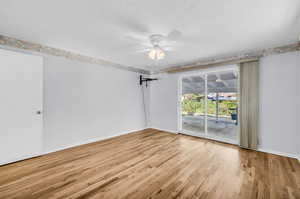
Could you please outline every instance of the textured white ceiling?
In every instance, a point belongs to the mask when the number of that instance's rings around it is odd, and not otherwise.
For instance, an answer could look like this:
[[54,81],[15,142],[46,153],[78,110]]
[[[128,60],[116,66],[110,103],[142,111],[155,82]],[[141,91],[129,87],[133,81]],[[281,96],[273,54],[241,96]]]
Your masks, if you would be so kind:
[[[143,68],[150,70],[155,70],[192,62],[215,56],[221,56],[245,50],[277,46],[297,41],[300,30],[299,14],[300,10],[300,0],[294,0],[170,0],[101,0],[50,0],[46,1],[36,0],[1,0],[0,13],[0,34],[14,37],[21,39],[71,51],[103,59],[128,66]],[[167,34],[173,30],[179,30],[183,34],[174,45],[175,51],[169,52],[164,60],[156,62],[148,59],[146,52],[136,52],[150,45],[147,39],[150,34]],[[137,37],[145,42],[132,39]]]

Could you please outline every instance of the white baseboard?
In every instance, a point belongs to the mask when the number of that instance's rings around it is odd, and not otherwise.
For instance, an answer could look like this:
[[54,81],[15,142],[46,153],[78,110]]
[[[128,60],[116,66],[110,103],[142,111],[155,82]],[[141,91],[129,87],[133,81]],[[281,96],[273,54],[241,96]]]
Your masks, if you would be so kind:
[[44,155],[55,152],[70,148],[82,145],[91,143],[108,139],[119,136],[135,132],[140,131],[141,131],[148,128],[147,126],[147,128],[143,128],[135,130],[123,131],[119,133],[117,133],[111,136],[107,136],[98,138],[89,139],[85,141],[76,143],[58,148],[57,149],[49,150],[48,151],[35,154],[31,154],[17,159],[13,159],[8,161],[2,162],[0,160],[0,166],[15,162],[32,158]]
[[148,128],[156,129],[162,131],[170,132],[171,133],[177,134],[180,132],[172,130],[171,130],[160,128],[153,126],[149,127]]
[[[177,131],[159,128],[158,127],[150,126],[152,127],[147,127],[139,129],[126,131],[123,131],[119,133],[115,134],[111,136],[107,136],[99,138],[88,139],[88,140],[82,142],[76,143],[66,146],[51,150],[38,154],[33,154],[20,158],[9,161],[4,162],[0,162],[0,166],[3,165],[31,158],[40,156],[70,148],[82,145],[91,143],[108,139],[119,136],[135,132],[144,130],[150,128],[168,132],[176,134],[180,133]],[[259,148],[258,151],[269,153],[282,156],[298,159],[298,160],[300,164],[300,156],[296,154],[293,154],[281,152],[263,148]]]
[[135,130],[123,131],[119,133],[113,134],[115,135],[108,136],[97,138],[89,139],[85,141],[76,143],[66,146],[51,150],[49,150],[43,153],[42,155],[43,155],[59,151],[70,148],[78,146],[95,142],[101,141],[112,138],[127,134],[135,132],[144,130],[148,128],[149,127],[144,127],[146,128],[143,128]]
[[[257,152],[258,151],[272,154],[288,157],[298,159],[298,160],[300,164],[300,156],[296,154],[292,154],[278,151],[262,148],[258,148]],[[172,130],[171,130],[159,128],[159,127],[152,126],[148,127],[151,128],[159,130],[168,132],[172,133],[177,134],[180,132]]]
[[268,153],[278,155],[287,157],[294,158],[299,160],[299,156],[298,158],[297,154],[293,154],[289,153],[281,152],[269,149],[261,148],[259,147],[257,151]]
[[0,166],[1,166],[12,163],[28,159],[40,156],[43,154],[41,153],[37,153],[35,154],[28,154],[28,155],[13,159],[5,161],[0,161]]

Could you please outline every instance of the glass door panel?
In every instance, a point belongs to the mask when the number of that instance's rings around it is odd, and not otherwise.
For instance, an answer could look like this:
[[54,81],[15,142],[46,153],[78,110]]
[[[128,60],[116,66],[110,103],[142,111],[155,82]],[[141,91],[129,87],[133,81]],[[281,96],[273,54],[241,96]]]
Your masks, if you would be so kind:
[[205,106],[205,76],[201,75],[197,76],[193,76],[187,77],[182,79],[182,90],[181,103],[182,129],[185,131],[193,132],[197,134],[205,134],[205,113],[206,115]]
[[181,83],[182,87],[181,104],[181,120],[182,132],[191,135],[203,137],[231,143],[237,143],[238,127],[238,74],[237,70],[231,69],[231,70],[202,74],[202,75],[183,77]]
[[234,71],[224,71],[226,72],[212,73],[207,75],[207,108],[208,106],[207,115],[207,135],[211,137],[217,137],[223,139],[230,140],[234,141],[237,140],[237,127],[238,123],[237,118],[238,103],[237,88],[237,73]]

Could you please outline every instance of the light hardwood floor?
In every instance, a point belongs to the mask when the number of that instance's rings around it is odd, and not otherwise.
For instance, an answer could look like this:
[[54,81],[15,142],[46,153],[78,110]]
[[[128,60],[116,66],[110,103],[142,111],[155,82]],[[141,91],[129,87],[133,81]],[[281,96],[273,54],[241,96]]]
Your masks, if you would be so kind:
[[183,135],[177,135],[152,129],[142,131],[53,153],[43,156],[7,165],[0,167],[0,198],[106,198],[110,199],[119,198],[141,199],[146,198],[193,198],[228,199],[269,198],[273,199],[300,198],[300,165],[296,159],[288,158],[264,153],[241,149],[235,146]]

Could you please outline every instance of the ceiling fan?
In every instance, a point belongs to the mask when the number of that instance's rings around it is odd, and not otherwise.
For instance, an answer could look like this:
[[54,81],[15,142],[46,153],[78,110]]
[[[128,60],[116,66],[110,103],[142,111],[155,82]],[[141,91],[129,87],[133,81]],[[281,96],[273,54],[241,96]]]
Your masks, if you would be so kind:
[[164,59],[169,51],[173,51],[177,50],[178,45],[183,44],[194,42],[194,38],[190,38],[190,35],[188,38],[184,37],[180,31],[174,28],[174,29],[166,33],[166,31],[161,29],[157,30],[145,21],[144,23],[140,23],[139,19],[127,17],[122,16],[118,18],[118,20],[113,23],[114,28],[119,29],[120,32],[125,33],[124,39],[131,42],[131,47],[136,48],[132,51],[135,53],[145,53],[149,59],[154,60],[160,60]]
[[165,58],[167,54],[168,51],[174,51],[175,49],[177,40],[181,37],[182,33],[177,30],[172,30],[169,34],[165,35],[161,34],[151,34],[143,33],[145,34],[140,34],[134,33],[136,34],[127,35],[126,38],[131,40],[135,42],[137,45],[141,45],[144,47],[140,50],[135,51],[137,52],[147,53],[148,58],[154,60],[161,60]]
[[168,51],[173,51],[175,50],[175,46],[177,39],[181,37],[181,32],[180,32],[176,30],[172,30],[168,35],[158,34],[151,34],[148,36],[138,36],[136,35],[126,36],[126,38],[132,40],[138,44],[138,45],[142,45],[144,46],[142,50],[138,50],[135,52],[140,52],[144,53],[146,52],[149,59],[156,60],[161,60],[165,58]]
[[[170,32],[166,32],[165,29],[158,28],[158,30],[154,30],[157,29],[152,24],[145,20],[143,24],[137,18],[133,18],[126,16],[116,18],[119,19],[115,21],[111,24],[115,27],[114,28],[119,30],[119,32],[125,33],[124,39],[131,42],[131,47],[136,48],[129,52],[140,53],[145,53],[149,59],[154,60],[160,60],[164,59],[167,55],[169,51],[175,51],[179,49],[178,45],[182,46],[191,45],[195,45],[195,42],[197,42],[199,37],[198,35],[187,35],[183,36],[182,32],[174,28]],[[176,26],[179,27],[179,25]]]
[[153,60],[159,60],[164,59],[166,55],[166,51],[170,51],[174,49],[170,46],[166,46],[167,41],[171,39],[170,38],[165,36],[161,34],[153,34],[149,36],[149,40],[152,46],[151,48],[147,48],[144,50],[148,52],[148,57]]

